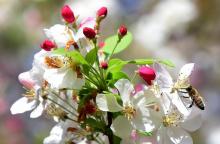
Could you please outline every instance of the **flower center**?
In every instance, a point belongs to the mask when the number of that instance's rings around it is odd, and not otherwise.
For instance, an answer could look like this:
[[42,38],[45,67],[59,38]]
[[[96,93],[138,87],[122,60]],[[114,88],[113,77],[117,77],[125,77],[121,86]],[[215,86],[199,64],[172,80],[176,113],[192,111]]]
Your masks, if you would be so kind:
[[136,113],[136,109],[131,106],[125,106],[123,110],[123,112],[125,116],[126,117],[130,120],[131,119],[134,117]]
[[45,62],[48,67],[53,68],[60,68],[64,66],[64,64],[62,60],[57,57],[50,57],[46,56],[45,58]]
[[166,127],[175,126],[175,127],[178,126],[182,118],[182,116],[177,114],[178,113],[171,113],[171,114],[163,116],[163,121],[162,122],[165,128]]

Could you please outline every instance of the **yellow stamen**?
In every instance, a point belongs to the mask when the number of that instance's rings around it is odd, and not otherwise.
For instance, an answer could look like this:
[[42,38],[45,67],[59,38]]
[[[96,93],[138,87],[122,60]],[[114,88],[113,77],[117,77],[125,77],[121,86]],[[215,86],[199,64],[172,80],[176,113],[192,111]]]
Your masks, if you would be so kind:
[[172,113],[168,115],[165,115],[163,118],[162,124],[163,122],[164,127],[177,126],[178,126],[178,125],[180,122],[182,118],[182,116],[177,114],[178,113]]
[[126,118],[127,117],[130,121],[130,119],[134,118],[134,117],[136,113],[136,109],[135,109],[131,106],[125,106],[123,110],[123,112]]
[[31,90],[26,90],[25,94],[22,95],[24,96],[31,100],[34,99],[34,98],[36,94],[34,89],[29,89]]
[[57,57],[50,57],[46,56],[45,58],[45,62],[48,67],[53,68],[60,68],[64,66],[63,61]]

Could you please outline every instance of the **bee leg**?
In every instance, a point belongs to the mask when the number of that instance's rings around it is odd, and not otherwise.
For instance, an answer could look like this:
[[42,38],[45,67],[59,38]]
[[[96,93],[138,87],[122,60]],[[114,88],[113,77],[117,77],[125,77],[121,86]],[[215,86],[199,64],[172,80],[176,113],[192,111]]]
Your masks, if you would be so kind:
[[184,98],[191,98],[188,96],[181,96]]
[[192,103],[187,107],[190,108],[193,106],[194,102],[193,100]]

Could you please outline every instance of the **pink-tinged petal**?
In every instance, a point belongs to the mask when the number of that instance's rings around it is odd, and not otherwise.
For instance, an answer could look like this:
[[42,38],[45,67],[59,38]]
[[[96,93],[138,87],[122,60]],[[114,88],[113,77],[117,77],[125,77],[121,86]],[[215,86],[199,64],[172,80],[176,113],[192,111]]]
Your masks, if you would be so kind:
[[111,126],[111,129],[115,135],[123,139],[124,137],[125,139],[130,138],[131,133],[133,129],[132,125],[130,123],[127,118],[126,118],[123,116],[118,116],[113,122]]
[[10,110],[12,114],[18,114],[26,112],[31,110],[35,108],[37,103],[38,102],[34,100],[30,101],[27,99],[29,98],[23,97],[19,99],[11,106]]
[[160,87],[161,89],[164,88],[168,88],[172,86],[173,85],[173,81],[170,75],[166,69],[164,67],[157,63],[156,62],[153,66],[153,67],[156,72],[156,79],[157,83]]
[[33,79],[31,78],[30,71],[29,71],[19,74],[18,79],[21,84],[25,87],[29,89],[32,89],[35,85],[35,83]]
[[95,18],[91,17],[89,17],[83,20],[82,21],[80,24],[77,34],[76,33],[77,40],[80,39],[85,38],[85,35],[83,33],[83,29],[86,27],[93,29],[95,28],[95,24],[96,24]]
[[91,17],[90,17],[83,19],[79,26],[79,28],[86,27],[94,28],[94,27],[96,23],[95,18]]
[[193,144],[193,142],[191,136],[183,129],[179,127],[169,127],[171,128],[167,128],[167,134],[170,139],[171,140],[173,144]]

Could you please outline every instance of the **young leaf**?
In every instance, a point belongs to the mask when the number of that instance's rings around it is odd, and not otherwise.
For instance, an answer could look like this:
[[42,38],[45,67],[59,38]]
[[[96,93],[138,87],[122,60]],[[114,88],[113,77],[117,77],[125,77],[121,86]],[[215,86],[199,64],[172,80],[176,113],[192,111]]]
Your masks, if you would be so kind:
[[91,49],[93,50],[90,50],[87,54],[85,58],[87,62],[91,64],[92,65],[96,60],[96,49]]
[[123,78],[128,79],[130,78],[124,73],[120,71],[117,72],[109,73],[108,77],[110,78],[109,84],[110,86],[114,86],[114,85],[118,80]]
[[59,54],[65,56],[70,57],[78,63],[81,64],[88,64],[86,60],[84,58],[79,52],[74,50],[72,51],[66,51],[65,49],[61,48],[58,49],[53,51],[54,54]]
[[109,67],[107,72],[111,72],[122,71],[120,70],[124,67],[123,66],[127,64],[127,62],[120,59],[111,59],[109,62]]
[[154,59],[137,59],[133,60],[127,62],[131,64],[142,65],[150,65],[156,62],[166,65],[170,67],[175,67],[175,66],[170,60],[166,60]]
[[158,60],[158,62],[168,66],[171,67],[175,67],[175,64],[169,60]]
[[[131,33],[129,31],[121,40],[120,42],[115,49],[114,54],[117,53],[121,52],[122,51],[128,47],[131,43],[133,38]],[[104,52],[108,53],[106,54],[111,54],[113,50],[117,43],[118,39],[118,35],[113,35],[115,36],[112,36],[106,39],[105,41]]]
[[136,60],[128,61],[128,63],[139,65],[144,65],[148,64],[149,65],[154,63],[156,61],[153,59],[134,59]]

